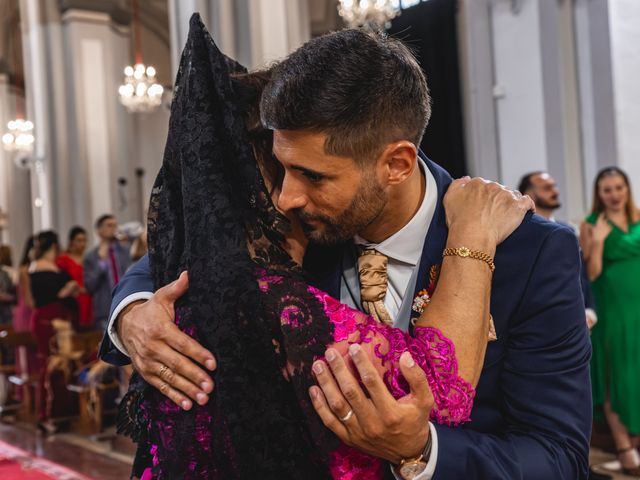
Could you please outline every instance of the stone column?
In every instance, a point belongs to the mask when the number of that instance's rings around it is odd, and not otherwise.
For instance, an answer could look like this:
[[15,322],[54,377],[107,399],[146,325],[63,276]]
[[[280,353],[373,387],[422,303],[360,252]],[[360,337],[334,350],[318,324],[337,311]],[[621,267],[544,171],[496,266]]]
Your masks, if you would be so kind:
[[188,34],[188,20],[195,11],[201,14],[203,21],[221,50],[229,56],[237,60],[248,68],[260,67],[285,56],[304,42],[310,38],[310,22],[308,0],[169,0],[169,10],[171,37],[172,64],[175,72]]
[[616,120],[614,112],[614,95],[611,56],[611,34],[609,24],[609,8],[606,0],[576,0],[574,10],[579,95],[580,119],[582,134],[581,138],[584,170],[582,178],[585,192],[585,212],[590,208],[592,193],[592,184],[598,170],[607,165],[616,165],[618,161],[616,142]]
[[31,187],[33,198],[33,227],[34,231],[52,228],[53,222],[53,212],[57,210],[53,204],[50,196],[52,176],[46,175],[51,165],[50,146],[50,122],[49,118],[50,110],[47,101],[47,84],[45,58],[45,35],[43,29],[40,4],[37,0],[21,0],[20,4],[22,23],[24,61],[27,96],[26,117],[33,121],[35,126],[34,130],[35,140],[33,155],[31,182]]
[[[640,203],[640,143],[638,139],[638,127],[640,123],[640,84],[638,80],[640,73],[640,51],[638,47],[640,43],[640,3],[633,0],[609,0],[609,22],[611,37],[612,64],[616,135],[619,164],[629,175],[634,188],[636,203]],[[602,163],[612,164],[614,159],[603,157]]]
[[[13,154],[5,151],[0,146],[0,207],[8,216],[7,227],[3,230],[1,241],[8,244],[12,247],[14,261],[18,261],[25,240],[33,231],[32,203],[31,192],[30,170],[18,168],[15,164]],[[0,135],[5,133],[8,121],[15,119],[16,115],[16,97],[9,84],[7,75],[1,73],[0,78]]]

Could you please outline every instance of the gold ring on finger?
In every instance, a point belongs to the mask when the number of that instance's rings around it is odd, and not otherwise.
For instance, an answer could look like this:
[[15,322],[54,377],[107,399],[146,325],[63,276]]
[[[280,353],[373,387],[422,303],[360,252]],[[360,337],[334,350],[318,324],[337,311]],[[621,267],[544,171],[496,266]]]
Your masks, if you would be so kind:
[[166,372],[170,371],[169,367],[165,365],[162,365],[159,371],[158,376],[161,378],[163,378],[163,375],[167,373]]

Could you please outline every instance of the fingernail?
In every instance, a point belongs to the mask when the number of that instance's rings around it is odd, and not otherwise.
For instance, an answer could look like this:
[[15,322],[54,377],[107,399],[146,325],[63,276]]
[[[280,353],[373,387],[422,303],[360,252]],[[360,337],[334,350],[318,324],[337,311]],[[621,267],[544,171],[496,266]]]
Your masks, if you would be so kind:
[[321,361],[317,361],[319,362],[314,363],[313,367],[313,371],[317,374],[321,374],[323,372],[324,368]]
[[207,369],[212,370],[214,370],[216,366],[215,362],[213,359],[209,359],[205,361],[205,365]]
[[409,352],[404,352],[401,357],[401,362],[403,362],[404,366],[411,368],[415,365],[415,362]]
[[317,388],[313,387],[308,391],[313,399],[317,399],[318,397],[318,393]]
[[325,354],[325,358],[329,361],[331,362],[335,360],[336,358],[336,353],[334,349],[328,349]]
[[196,396],[196,401],[197,399],[198,404],[203,405],[207,402],[207,395],[206,395],[202,393],[198,393]]
[[355,357],[361,350],[361,348],[359,344],[351,344],[349,348],[349,354],[351,357]]
[[191,407],[191,403],[187,400],[183,400],[181,403],[181,408],[184,410],[189,410]]
[[202,382],[200,385],[203,390],[207,393],[210,391],[211,385],[207,382]]

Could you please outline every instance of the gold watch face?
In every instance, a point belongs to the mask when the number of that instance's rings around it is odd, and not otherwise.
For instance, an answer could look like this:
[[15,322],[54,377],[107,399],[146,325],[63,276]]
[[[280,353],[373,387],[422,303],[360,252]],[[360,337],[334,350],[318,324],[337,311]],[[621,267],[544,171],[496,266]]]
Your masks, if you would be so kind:
[[423,472],[426,468],[427,464],[421,461],[419,462],[409,462],[404,464],[399,467],[398,472],[404,480],[411,480]]
[[460,247],[458,251],[458,254],[462,257],[468,257],[470,254],[470,250],[466,247]]

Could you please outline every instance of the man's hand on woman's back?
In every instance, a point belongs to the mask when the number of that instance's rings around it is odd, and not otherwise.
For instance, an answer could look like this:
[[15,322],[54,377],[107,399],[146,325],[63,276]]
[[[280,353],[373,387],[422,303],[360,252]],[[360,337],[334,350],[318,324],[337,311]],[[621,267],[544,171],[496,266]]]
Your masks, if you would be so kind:
[[118,335],[127,350],[136,371],[149,383],[182,408],[188,411],[192,406],[192,400],[203,406],[213,389],[213,382],[209,375],[196,364],[204,365],[206,369],[213,370],[217,367],[212,354],[178,328],[175,323],[174,302],[188,290],[188,275],[184,271],[177,280],[156,291],[149,300],[132,303],[121,312],[117,320]]

